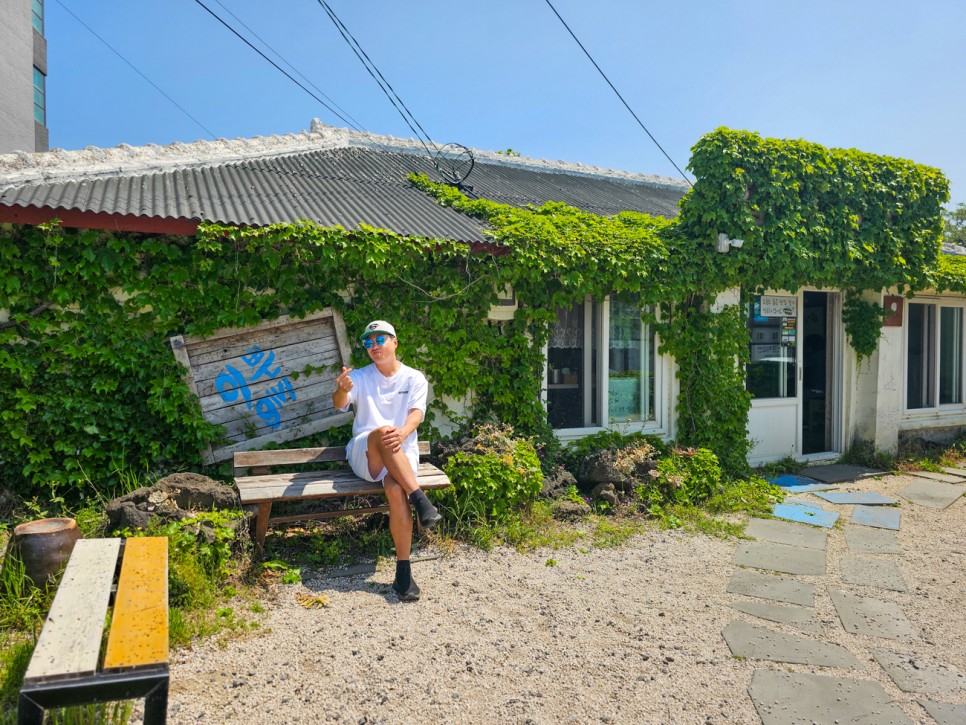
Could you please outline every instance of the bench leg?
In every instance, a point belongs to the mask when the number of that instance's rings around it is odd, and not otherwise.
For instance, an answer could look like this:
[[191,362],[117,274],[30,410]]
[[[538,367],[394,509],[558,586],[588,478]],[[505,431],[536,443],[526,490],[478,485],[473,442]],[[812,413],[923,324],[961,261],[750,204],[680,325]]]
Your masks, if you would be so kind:
[[166,722],[168,695],[168,681],[166,680],[145,696],[144,717],[144,725],[164,725]]
[[252,538],[255,544],[256,551],[260,556],[263,552],[265,539],[272,506],[272,502],[258,503],[258,508],[252,523]]
[[44,708],[22,693],[19,695],[18,716],[18,725],[42,725],[44,718]]

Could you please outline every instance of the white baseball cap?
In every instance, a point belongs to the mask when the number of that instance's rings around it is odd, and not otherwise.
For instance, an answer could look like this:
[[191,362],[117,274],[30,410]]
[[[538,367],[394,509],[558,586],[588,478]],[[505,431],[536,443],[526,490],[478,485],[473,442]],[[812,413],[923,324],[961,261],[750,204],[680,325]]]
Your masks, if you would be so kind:
[[369,323],[360,337],[360,339],[364,339],[373,334],[378,333],[384,333],[396,338],[396,333],[392,324],[382,320],[376,320]]

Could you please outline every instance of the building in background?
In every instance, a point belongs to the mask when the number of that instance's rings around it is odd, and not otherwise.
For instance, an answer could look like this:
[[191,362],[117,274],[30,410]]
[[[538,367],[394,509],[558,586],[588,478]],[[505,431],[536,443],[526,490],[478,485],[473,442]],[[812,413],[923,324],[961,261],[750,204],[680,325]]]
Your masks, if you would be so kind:
[[44,34],[44,0],[4,0],[0,6],[0,153],[16,151],[40,152],[49,150],[49,139],[46,118],[47,43]]

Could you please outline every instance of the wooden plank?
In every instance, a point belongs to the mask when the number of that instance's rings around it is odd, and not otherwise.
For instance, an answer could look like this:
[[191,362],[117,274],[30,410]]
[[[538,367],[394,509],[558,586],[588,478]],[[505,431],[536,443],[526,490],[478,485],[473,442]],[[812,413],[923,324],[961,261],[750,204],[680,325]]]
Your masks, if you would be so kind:
[[[296,449],[282,449],[262,451],[239,451],[234,454],[233,466],[237,468],[256,466],[290,465],[332,461],[346,461],[346,448],[339,446]],[[427,455],[430,451],[430,445],[428,441],[422,440],[417,443],[420,455]]]
[[135,537],[126,540],[110,632],[104,662],[105,670],[166,663],[168,658],[168,572],[167,537]]
[[233,467],[240,467],[286,465],[346,460],[346,448],[339,446],[296,449],[283,449],[260,451],[240,451],[235,453],[233,457]]
[[[243,477],[236,480],[242,504],[251,504],[267,501],[295,500],[383,494],[382,484],[365,481],[356,477],[350,471],[322,471],[313,473],[282,474],[260,477]],[[418,479],[421,488],[428,490],[447,487],[451,483],[445,473],[425,463],[428,469],[420,468]]]
[[351,352],[349,344],[347,340],[345,325],[342,315],[338,310],[332,309],[333,322],[340,351],[341,361],[341,365],[346,367],[350,366],[351,356]]
[[96,672],[106,614],[120,546],[120,538],[104,539],[81,539],[76,542],[24,678],[25,682],[66,674],[77,676],[90,675]]
[[[293,324],[287,328],[277,328],[263,336],[239,336],[234,340],[216,340],[209,343],[197,343],[191,347],[191,361],[194,366],[202,366],[215,360],[241,356],[246,353],[252,344],[260,344],[259,340],[273,340],[273,344],[280,347],[287,347],[326,337],[332,338],[332,320],[308,320]],[[330,344],[337,344],[334,338]]]
[[[300,319],[293,316],[284,315],[273,320],[260,323],[259,328],[263,330],[295,324],[320,320],[333,316],[333,308],[325,308],[319,311],[309,314]],[[238,336],[250,335],[250,328],[239,328],[223,328],[202,336],[186,336],[185,341],[188,345],[193,346],[209,343],[216,340]]]
[[[287,376],[295,389],[309,385],[329,381],[328,393],[335,389],[332,383],[338,375],[336,368],[339,362],[337,349],[331,349],[320,353],[292,359],[279,355],[274,356],[271,368],[273,373],[277,367],[279,371],[273,379],[265,375],[254,382],[249,383],[248,387],[254,397],[260,397],[266,388],[275,385]],[[244,362],[239,360],[230,359],[207,366],[207,377],[202,378],[194,371],[197,382],[197,389],[204,408],[223,407],[216,402],[222,396],[217,387],[218,376],[227,371],[227,366],[232,365],[247,381],[255,374],[255,369]],[[311,375],[305,375],[304,370],[309,366],[316,368]],[[292,379],[292,373],[300,373],[297,380]],[[275,347],[264,352],[275,352]]]
[[[196,383],[191,367],[188,351],[183,337],[179,335],[169,339],[175,359],[183,366],[185,370],[182,377],[192,394],[200,400]],[[210,443],[206,443],[202,454],[203,458],[212,456],[212,447]]]
[[[277,410],[280,420],[279,425],[283,426],[300,417],[310,414],[336,415],[342,413],[332,406],[331,393],[336,389],[335,376],[330,378],[312,381],[301,387],[292,384],[292,391],[281,389],[285,392],[283,404]],[[259,418],[256,407],[259,401],[269,396],[268,387],[277,387],[281,381],[280,377],[270,386],[258,387],[252,386],[252,408],[248,409],[246,401],[240,399],[233,402],[226,402],[220,395],[210,396],[202,399],[202,408],[206,420],[217,425],[223,425],[230,430],[235,423],[245,424],[249,423],[260,428],[269,428],[268,423]],[[297,400],[291,399],[293,394]]]

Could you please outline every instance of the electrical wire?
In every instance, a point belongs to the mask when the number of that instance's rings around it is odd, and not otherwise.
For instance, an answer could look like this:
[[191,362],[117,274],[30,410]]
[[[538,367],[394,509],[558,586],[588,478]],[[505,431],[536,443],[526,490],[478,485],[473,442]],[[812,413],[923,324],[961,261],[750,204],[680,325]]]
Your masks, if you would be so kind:
[[[438,153],[439,149],[425,130],[365,52],[355,38],[338,17],[325,0],[317,0],[346,42],[392,104],[400,114],[404,121],[430,156],[434,156],[427,145],[426,141],[433,146]],[[424,135],[426,140],[422,140]]]
[[214,140],[217,138],[215,134],[179,104],[126,58],[88,25],[60,0],[56,0],[57,4],[61,6],[62,8],[132,69],[183,113],[196,124],[201,128]]
[[584,53],[643,130],[687,183],[693,188],[693,184],[651,133],[646,127],[585,47],[578,38],[553,5],[550,0],[545,1]]
[[315,84],[288,61],[270,44],[260,36],[249,26],[219,0],[214,0],[217,4],[254,37],[266,47],[283,63],[337,109],[353,122],[352,128],[357,131],[364,132],[362,125],[332,99],[319,88]]
[[290,74],[282,68],[238,32],[200,0],[194,0],[199,5],[220,23],[230,31],[264,59],[317,101],[345,123],[356,130],[360,130],[351,122],[327,103],[312,92]]

